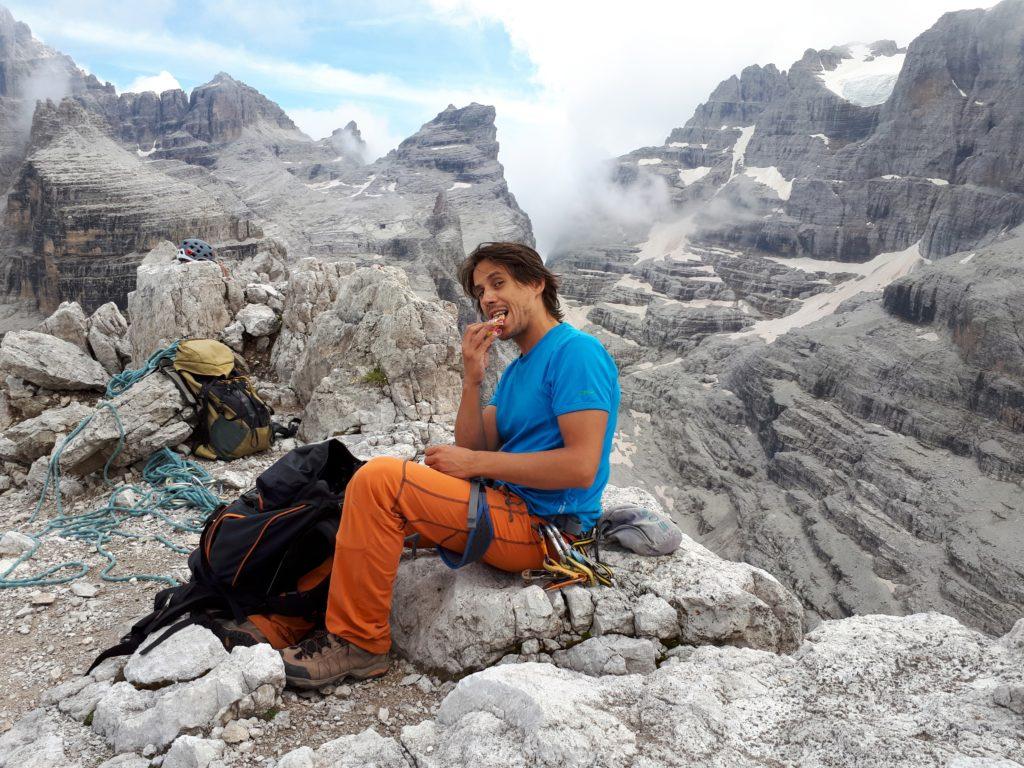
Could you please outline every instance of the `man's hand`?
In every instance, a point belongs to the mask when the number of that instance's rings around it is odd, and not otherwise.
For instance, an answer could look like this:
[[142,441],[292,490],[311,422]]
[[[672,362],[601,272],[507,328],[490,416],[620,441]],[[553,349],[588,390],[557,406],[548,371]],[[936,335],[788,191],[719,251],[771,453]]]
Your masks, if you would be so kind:
[[457,478],[469,479],[477,476],[476,464],[477,452],[472,450],[452,445],[433,445],[426,448],[425,457],[425,464],[433,469]]
[[488,352],[496,337],[495,329],[504,319],[498,319],[469,325],[463,337],[462,344],[465,383],[479,388],[483,381],[489,357]]

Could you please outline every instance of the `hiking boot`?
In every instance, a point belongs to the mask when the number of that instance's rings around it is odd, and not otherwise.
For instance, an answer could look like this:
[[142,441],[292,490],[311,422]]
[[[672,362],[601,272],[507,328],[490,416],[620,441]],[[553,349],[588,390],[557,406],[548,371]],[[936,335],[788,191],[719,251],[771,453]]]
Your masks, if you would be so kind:
[[222,642],[226,650],[230,651],[235,647],[256,645],[262,643],[270,643],[263,633],[251,620],[247,619],[240,623],[234,620],[209,612],[208,617],[214,626],[210,628]]
[[387,654],[372,654],[325,630],[319,630],[299,643],[280,650],[284,662],[287,684],[299,689],[314,689],[341,682],[346,679],[364,680],[386,674],[389,668]]

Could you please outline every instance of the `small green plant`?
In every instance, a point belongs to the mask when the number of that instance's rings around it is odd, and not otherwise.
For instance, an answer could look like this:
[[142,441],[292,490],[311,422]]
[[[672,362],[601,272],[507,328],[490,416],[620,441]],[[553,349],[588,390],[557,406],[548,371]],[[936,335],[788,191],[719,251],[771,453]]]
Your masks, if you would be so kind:
[[364,383],[377,386],[382,388],[388,385],[389,383],[387,376],[383,369],[378,365],[377,365],[363,376],[362,381]]
[[88,713],[82,723],[87,727],[92,725],[94,717],[94,711]]
[[268,722],[273,720],[277,715],[280,711],[280,709],[276,707],[272,707],[257,716],[262,720]]

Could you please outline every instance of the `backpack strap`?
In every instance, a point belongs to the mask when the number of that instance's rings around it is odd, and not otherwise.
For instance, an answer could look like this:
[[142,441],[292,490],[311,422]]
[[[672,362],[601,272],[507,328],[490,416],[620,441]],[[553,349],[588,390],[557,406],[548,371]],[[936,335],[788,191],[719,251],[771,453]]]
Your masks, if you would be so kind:
[[494,534],[492,520],[485,490],[480,479],[472,479],[470,483],[470,494],[467,517],[467,541],[462,553],[456,553],[441,546],[437,546],[439,557],[445,565],[454,570],[478,561],[485,555],[493,539]]

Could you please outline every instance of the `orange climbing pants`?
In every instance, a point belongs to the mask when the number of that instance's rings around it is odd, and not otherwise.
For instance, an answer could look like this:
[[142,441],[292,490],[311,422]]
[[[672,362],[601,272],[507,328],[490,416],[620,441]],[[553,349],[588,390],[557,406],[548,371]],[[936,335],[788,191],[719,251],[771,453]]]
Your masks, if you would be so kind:
[[[462,552],[467,540],[467,517],[470,492],[470,481],[455,478],[414,462],[380,456],[366,463],[348,482],[334,556],[302,578],[302,588],[317,584],[329,570],[330,579],[326,621],[327,630],[374,654],[387,653],[391,643],[389,618],[393,589],[405,537],[419,533],[418,546],[430,547],[438,544],[452,551]],[[523,500],[513,494],[487,487],[487,495],[495,536],[482,561],[499,569],[514,572],[542,567],[545,547]],[[296,643],[312,628],[308,621],[299,618],[279,616],[251,616],[276,649]]]

